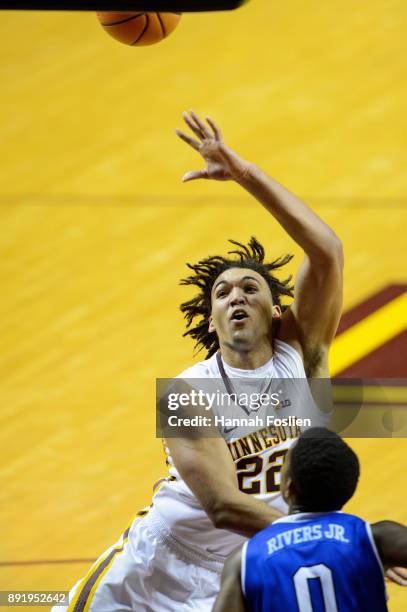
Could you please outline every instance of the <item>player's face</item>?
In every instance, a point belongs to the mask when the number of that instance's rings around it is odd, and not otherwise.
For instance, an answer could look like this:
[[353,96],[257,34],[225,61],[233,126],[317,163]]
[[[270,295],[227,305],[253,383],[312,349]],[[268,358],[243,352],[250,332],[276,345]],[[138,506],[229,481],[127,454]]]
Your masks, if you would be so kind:
[[273,318],[280,318],[281,312],[279,307],[274,305],[268,284],[260,274],[247,268],[231,268],[222,273],[216,280],[212,289],[212,309],[209,324],[209,332],[216,331],[220,345],[225,344],[233,346],[241,345],[242,349],[249,350],[265,342],[271,343],[271,334]]

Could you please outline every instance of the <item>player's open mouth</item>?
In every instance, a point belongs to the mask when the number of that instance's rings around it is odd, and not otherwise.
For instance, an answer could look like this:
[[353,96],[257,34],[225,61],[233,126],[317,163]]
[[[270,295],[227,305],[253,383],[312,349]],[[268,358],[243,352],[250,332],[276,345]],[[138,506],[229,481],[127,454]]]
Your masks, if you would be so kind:
[[233,313],[230,319],[233,321],[241,321],[248,318],[250,316],[242,309],[236,309]]

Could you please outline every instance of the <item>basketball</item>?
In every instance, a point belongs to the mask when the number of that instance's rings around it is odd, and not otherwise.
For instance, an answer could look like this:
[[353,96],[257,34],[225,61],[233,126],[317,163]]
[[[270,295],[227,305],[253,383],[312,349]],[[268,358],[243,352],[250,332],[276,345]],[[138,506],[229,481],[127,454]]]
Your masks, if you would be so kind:
[[181,17],[181,13],[145,12],[98,12],[97,16],[102,26],[107,33],[120,42],[132,46],[142,46],[154,44],[166,38],[176,27]]

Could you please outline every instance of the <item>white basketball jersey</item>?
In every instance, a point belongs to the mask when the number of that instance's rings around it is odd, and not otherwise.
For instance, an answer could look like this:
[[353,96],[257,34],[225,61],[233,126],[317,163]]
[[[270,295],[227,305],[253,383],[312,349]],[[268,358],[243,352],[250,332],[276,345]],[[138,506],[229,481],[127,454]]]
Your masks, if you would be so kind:
[[[301,432],[297,425],[272,425],[268,427],[252,427],[250,432],[241,432],[235,427],[220,427],[220,433],[224,438],[229,448],[236,467],[240,491],[254,495],[284,513],[288,510],[279,491],[280,485],[280,471],[288,449]],[[174,538],[199,552],[224,558],[246,538],[232,532],[215,528],[193,493],[180,476],[171,458],[168,448],[166,447],[167,461],[171,478],[163,484],[153,498],[154,507],[168,527]],[[327,418],[320,411],[316,405],[305,381],[306,377],[302,361],[296,350],[282,341],[275,340],[273,357],[265,364],[254,370],[245,370],[234,368],[222,361],[225,373],[234,385],[240,378],[243,384],[250,384],[250,379],[267,380],[291,379],[302,380],[300,392],[288,391],[276,409],[277,417],[283,419],[286,415],[295,413],[297,404],[302,410],[305,400],[308,414],[318,420],[318,425],[323,425]],[[189,380],[198,379],[222,379],[215,354],[212,357],[189,368],[176,377]],[[216,470],[216,459],[214,459],[214,470]]]

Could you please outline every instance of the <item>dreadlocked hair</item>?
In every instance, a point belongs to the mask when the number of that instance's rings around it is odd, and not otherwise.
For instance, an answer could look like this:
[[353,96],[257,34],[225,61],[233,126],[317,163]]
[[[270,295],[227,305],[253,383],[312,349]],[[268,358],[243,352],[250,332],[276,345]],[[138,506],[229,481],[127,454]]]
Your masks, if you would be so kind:
[[190,300],[181,304],[180,309],[186,321],[187,331],[182,335],[191,337],[196,341],[195,346],[198,352],[204,348],[208,350],[207,359],[219,349],[219,344],[216,332],[208,332],[208,320],[211,313],[211,291],[216,278],[226,270],[232,268],[246,268],[256,271],[265,279],[270,289],[274,304],[279,306],[284,310],[287,306],[282,306],[280,300],[282,296],[293,297],[293,287],[290,283],[292,276],[280,281],[272,273],[286,264],[292,259],[293,255],[286,255],[276,259],[270,263],[264,263],[265,252],[264,247],[252,235],[247,246],[232,239],[228,241],[237,248],[228,252],[228,255],[234,255],[238,258],[227,258],[217,255],[208,257],[195,264],[187,264],[188,268],[192,270],[194,274],[180,281],[180,285],[192,285],[199,288],[198,294]]

